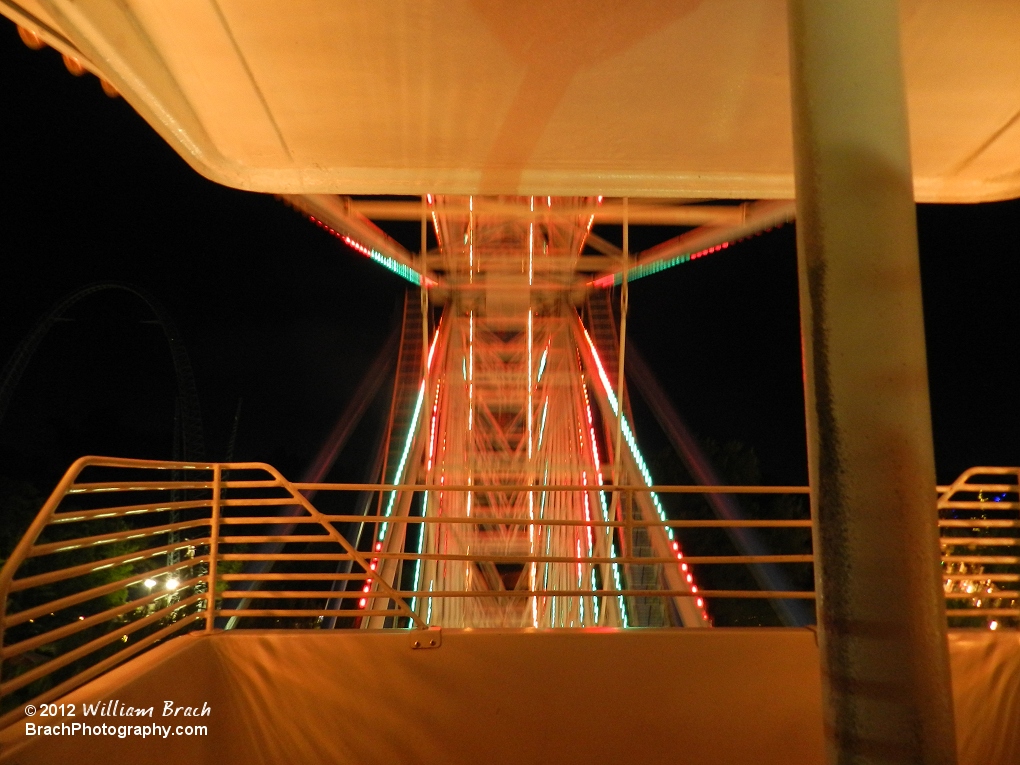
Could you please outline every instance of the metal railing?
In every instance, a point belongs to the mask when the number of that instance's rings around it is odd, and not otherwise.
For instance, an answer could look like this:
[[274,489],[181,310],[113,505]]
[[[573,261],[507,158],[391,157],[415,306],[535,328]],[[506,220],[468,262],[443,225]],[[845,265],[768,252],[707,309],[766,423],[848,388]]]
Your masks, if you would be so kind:
[[1020,467],[975,467],[966,471],[949,486],[941,487],[938,504],[942,549],[943,579],[950,625],[959,627],[1020,628],[1020,484]]
[[[668,527],[679,533],[717,533],[734,528],[755,528],[764,533],[800,534],[802,546],[811,526],[809,517],[728,521],[701,518],[596,520],[365,516],[354,512],[363,493],[438,491],[437,487],[413,485],[293,483],[263,463],[196,464],[86,457],[73,463],[0,571],[0,712],[0,728],[18,718],[25,702],[46,703],[159,642],[183,632],[227,627],[308,628],[378,626],[425,629],[429,624],[416,599],[470,599],[503,603],[541,597],[657,599],[698,598],[710,604],[815,598],[813,590],[771,591],[748,587],[675,589],[601,582],[598,589],[486,589],[435,592],[401,584],[400,568],[435,559],[499,565],[558,564],[681,565],[710,582],[709,570],[739,569],[761,564],[800,567],[810,581],[811,553],[735,555],[718,546],[705,551],[692,544],[681,560],[657,552],[560,556],[508,552],[422,553],[406,549],[381,550],[371,544],[376,535],[357,532],[384,523],[420,529],[426,524],[486,524],[527,527],[586,526],[613,534],[639,527]],[[948,487],[938,487],[948,614],[956,626],[1014,627],[1018,619],[1020,468],[973,468]],[[738,494],[743,495],[807,494],[806,487],[590,486],[443,486],[441,491],[596,491],[630,493],[655,490],[660,495]],[[389,564],[389,577],[378,573]]]

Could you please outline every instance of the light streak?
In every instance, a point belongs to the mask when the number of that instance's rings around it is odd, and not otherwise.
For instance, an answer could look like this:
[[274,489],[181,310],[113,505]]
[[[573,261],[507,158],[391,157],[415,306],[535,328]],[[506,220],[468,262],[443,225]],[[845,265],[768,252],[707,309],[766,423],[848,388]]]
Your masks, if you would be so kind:
[[[634,461],[646,485],[653,486],[654,482],[645,460],[637,444],[636,439],[625,415],[620,412],[619,404],[604,368],[597,350],[586,328],[582,326],[582,331],[590,350],[606,395],[614,415],[620,418],[622,434]],[[664,523],[668,520],[658,495],[653,491],[649,491],[649,495],[660,521]],[[672,527],[664,526],[669,541],[679,561],[683,556]],[[693,582],[693,578],[688,573],[688,582]],[[702,611],[702,615],[707,621],[708,615]]]
[[[694,252],[681,254],[671,258],[635,265],[628,270],[628,282],[666,270],[680,264],[686,263],[728,248],[733,242],[726,242]],[[591,282],[591,286],[599,288],[605,288],[622,285],[623,277],[622,271],[595,279]]]
[[434,402],[430,430],[430,438],[427,461],[427,472],[432,470],[436,438],[436,430],[438,414],[439,397],[441,382],[437,382],[434,397]]
[[[337,231],[323,221],[313,216],[309,216],[310,220],[318,226],[341,240],[351,248],[369,258],[380,265],[417,286],[422,285],[422,276],[418,271],[394,258],[383,254],[374,249],[368,247],[348,236]],[[429,278],[425,278],[425,287],[435,286],[436,282]]]
[[[588,557],[594,557],[594,552],[593,535],[591,523],[592,520],[588,492],[586,491],[582,493],[583,501],[584,517],[587,524],[585,528],[587,539]],[[591,587],[593,592],[598,589],[595,574],[595,566],[589,563],[589,575]],[[598,599],[593,596],[592,599],[594,623],[598,625],[599,617]],[[582,471],[582,484],[588,486],[588,475],[586,471]]]
[[[420,582],[420,577],[422,562],[422,555],[424,547],[424,541],[427,525],[423,523],[419,525],[419,536],[417,549],[418,557],[415,563],[415,570],[413,584],[413,591],[418,591]],[[428,512],[429,492],[424,492],[422,498],[422,517],[426,516]],[[409,606],[411,611],[416,611],[417,595],[411,599]],[[431,605],[431,598],[429,598],[430,603]]]
[[[400,484],[413,441],[425,396],[425,381],[423,380],[420,386],[410,426],[406,437],[404,446],[394,478],[394,484]],[[398,491],[391,490],[384,515],[388,518],[392,513]],[[383,540],[387,532],[388,522],[382,522],[376,539]]]
[[[423,379],[420,385],[411,423],[408,429],[403,449],[394,478],[394,484],[400,484],[413,442],[424,401],[427,381]],[[385,511],[385,516],[389,517],[392,513],[397,494],[397,490],[391,490]],[[437,327],[427,359],[427,367],[430,369],[433,356],[439,335],[439,328]],[[380,526],[377,537],[380,541],[384,539],[388,528],[388,522],[382,522]]]
[[529,462],[532,458],[533,450],[533,334],[533,311],[529,306],[527,325],[527,355],[528,377],[527,402],[527,420],[528,455]]
[[474,354],[473,350],[474,342],[474,313],[473,310],[469,312],[469,337],[468,360],[468,382],[469,394],[468,417],[468,429],[470,432],[473,428],[474,396],[473,376],[474,368]]
[[442,250],[442,240],[437,215],[434,206],[434,198],[432,194],[426,194],[427,204],[430,210],[430,211],[438,246],[441,252]]
[[540,427],[537,449],[541,449],[545,428],[548,411],[549,397],[546,395]]
[[[682,253],[670,258],[643,263],[639,263],[628,269],[628,282],[633,281],[706,256],[726,249],[753,236],[760,236],[784,225],[783,221],[775,225],[747,236],[728,241],[696,251]],[[589,283],[591,287],[604,288],[621,285],[623,278],[622,271],[600,277]]]
[[[590,403],[585,379],[582,373],[581,383],[590,438],[593,459],[596,478],[598,485],[602,485],[604,480],[601,468],[601,460],[595,433]],[[619,564],[614,562],[612,568],[614,584],[617,590],[623,590],[622,581]],[[609,522],[610,518],[605,492],[598,491],[603,517],[604,522]],[[623,626],[628,627],[628,618],[624,599],[622,594],[617,597]],[[607,526],[607,535],[610,540],[611,558],[618,558],[615,543],[612,539],[612,528]]]
[[541,382],[542,377],[545,369],[548,357],[549,349],[548,344],[540,358],[539,368],[537,376],[536,382]]
[[[528,270],[529,286],[533,286],[533,276],[534,272],[533,268],[534,254],[534,223],[533,218],[529,226],[529,240],[528,263]],[[534,197],[530,197],[530,211],[534,212],[535,206],[534,201]]]

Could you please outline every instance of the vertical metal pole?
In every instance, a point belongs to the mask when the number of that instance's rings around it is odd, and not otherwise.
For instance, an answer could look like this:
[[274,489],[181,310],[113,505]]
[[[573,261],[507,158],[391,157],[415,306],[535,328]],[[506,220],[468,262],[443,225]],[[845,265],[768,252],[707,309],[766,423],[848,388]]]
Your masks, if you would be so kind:
[[830,763],[954,763],[956,752],[946,639],[945,603],[940,584],[935,483],[915,215],[896,0],[788,0],[801,317],[821,655],[827,749]]
[[[622,431],[624,412],[625,372],[624,368],[626,344],[627,322],[629,307],[629,198],[623,198],[622,245],[623,267],[621,289],[621,319],[620,323],[617,374],[617,402],[618,406],[613,461],[613,484],[620,485],[623,479],[623,470]],[[624,498],[618,490],[614,495],[613,517]]]
[[206,632],[210,632],[214,629],[217,576],[217,567],[221,498],[221,464],[215,464],[213,468],[213,490],[211,504],[210,557],[207,584]]
[[625,381],[624,370],[626,343],[627,322],[629,307],[629,211],[628,198],[623,198],[622,249],[623,266],[621,290],[621,317],[618,355],[617,386],[617,398],[619,409],[617,421],[617,428],[615,444],[616,454],[614,461],[614,482],[619,483],[621,477],[622,461],[622,426],[624,410],[624,399]]
[[426,275],[427,271],[427,224],[428,210],[426,197],[422,195],[421,238],[420,246],[421,252],[421,274],[420,295],[422,318],[422,333],[423,347],[422,364],[423,378],[428,380],[428,373],[427,360],[429,348],[429,332],[428,299]]

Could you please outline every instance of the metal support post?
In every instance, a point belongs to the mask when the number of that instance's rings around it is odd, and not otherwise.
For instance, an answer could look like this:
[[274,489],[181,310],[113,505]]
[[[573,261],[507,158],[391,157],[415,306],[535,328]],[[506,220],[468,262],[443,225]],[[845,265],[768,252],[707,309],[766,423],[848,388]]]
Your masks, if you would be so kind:
[[940,583],[935,483],[915,214],[896,0],[789,0],[789,14],[800,296],[822,670],[827,748],[830,763],[954,763],[956,750],[947,652],[945,606]]
[[218,463],[213,466],[213,480],[211,506],[209,560],[207,583],[206,631],[211,632],[214,628],[215,623],[216,603],[217,569],[222,486],[222,467]]

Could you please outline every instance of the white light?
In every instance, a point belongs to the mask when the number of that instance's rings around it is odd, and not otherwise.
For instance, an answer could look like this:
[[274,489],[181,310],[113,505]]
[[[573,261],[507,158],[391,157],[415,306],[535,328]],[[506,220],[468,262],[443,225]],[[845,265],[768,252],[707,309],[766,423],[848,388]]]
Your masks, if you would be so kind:
[[992,620],[989,625],[989,629],[993,630],[997,630],[997,629],[999,625],[998,621]]
[[179,587],[180,583],[178,579],[174,578],[169,578],[165,583],[166,590],[170,591],[174,591]]
[[153,588],[157,585],[157,581],[148,577],[143,583],[145,587],[151,590]]

